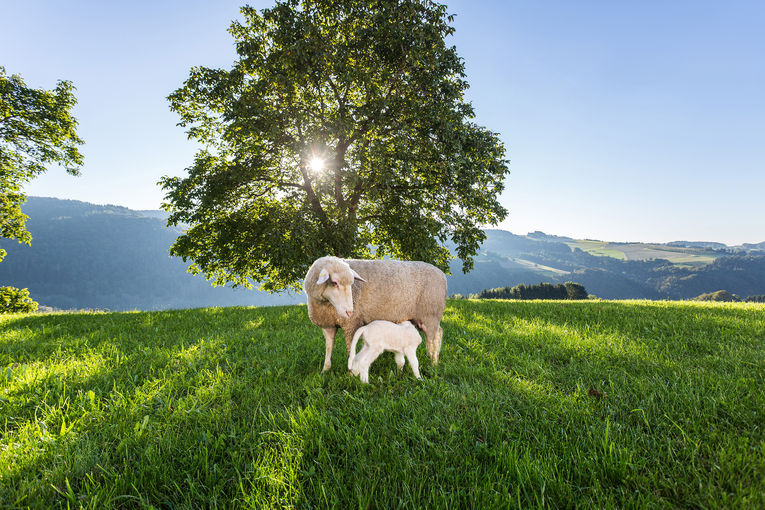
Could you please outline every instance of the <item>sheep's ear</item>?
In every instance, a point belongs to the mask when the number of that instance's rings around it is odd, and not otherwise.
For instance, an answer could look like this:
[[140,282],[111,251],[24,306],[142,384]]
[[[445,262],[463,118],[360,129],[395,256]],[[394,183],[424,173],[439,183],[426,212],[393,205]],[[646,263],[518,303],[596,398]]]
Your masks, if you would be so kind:
[[329,278],[329,274],[327,270],[326,269],[322,269],[319,274],[319,276],[316,282],[318,284],[322,284],[326,282]]
[[367,281],[363,278],[357,273],[352,269],[351,269],[354,279],[364,282],[366,282]]

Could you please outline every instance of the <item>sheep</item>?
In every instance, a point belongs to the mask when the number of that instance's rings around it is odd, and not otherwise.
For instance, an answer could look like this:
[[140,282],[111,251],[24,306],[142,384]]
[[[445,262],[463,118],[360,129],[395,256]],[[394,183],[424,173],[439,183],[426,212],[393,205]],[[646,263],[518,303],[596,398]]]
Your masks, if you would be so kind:
[[[405,356],[409,361],[416,379],[421,379],[418,367],[418,362],[416,351],[422,340],[418,331],[410,321],[404,321],[398,324],[387,321],[376,320],[357,329],[352,341],[348,363],[348,369],[355,375],[359,375],[362,382],[369,383],[369,367],[383,351],[395,352],[395,360],[400,373],[405,365]],[[364,340],[364,346],[356,355],[356,346],[358,339],[363,336]]]
[[424,262],[410,262],[391,260],[346,260],[331,256],[326,256],[318,259],[311,265],[304,280],[304,289],[307,296],[308,314],[311,321],[322,329],[326,346],[323,372],[331,368],[331,355],[338,327],[343,330],[346,343],[346,354],[350,354],[350,343],[358,328],[375,320],[386,320],[396,323],[410,320],[425,333],[427,351],[433,363],[437,365],[443,333],[440,323],[444,311],[447,292],[446,276],[437,268]]

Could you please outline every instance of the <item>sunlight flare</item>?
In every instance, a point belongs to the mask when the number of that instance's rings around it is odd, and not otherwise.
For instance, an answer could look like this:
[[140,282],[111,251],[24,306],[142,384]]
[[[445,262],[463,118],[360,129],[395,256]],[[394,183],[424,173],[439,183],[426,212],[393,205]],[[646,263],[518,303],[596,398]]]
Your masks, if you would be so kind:
[[319,173],[324,169],[325,165],[325,161],[321,158],[315,155],[309,162],[309,168],[315,173]]

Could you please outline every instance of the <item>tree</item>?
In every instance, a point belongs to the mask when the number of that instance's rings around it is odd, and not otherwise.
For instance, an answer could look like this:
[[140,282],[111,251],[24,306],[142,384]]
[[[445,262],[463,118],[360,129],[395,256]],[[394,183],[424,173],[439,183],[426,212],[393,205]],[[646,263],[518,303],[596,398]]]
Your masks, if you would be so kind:
[[564,284],[568,299],[575,300],[586,299],[588,298],[588,294],[584,286],[580,284],[573,282],[569,281]]
[[[4,68],[0,66],[0,237],[12,239],[29,244],[32,238],[25,226],[27,216],[22,213],[20,208],[27,198],[22,191],[23,185],[46,170],[46,165],[55,164],[63,166],[69,174],[77,175],[84,158],[76,147],[84,142],[75,133],[77,122],[70,112],[76,102],[73,92],[74,88],[70,81],[59,81],[52,91],[28,88],[20,75],[7,76]],[[0,249],[0,261],[6,252]]]
[[30,298],[28,289],[20,289],[13,287],[5,286],[0,288],[0,313],[29,313],[38,310],[38,303]]
[[508,213],[497,201],[508,171],[505,150],[497,135],[473,123],[473,107],[463,98],[467,86],[463,62],[454,48],[446,45],[445,38],[453,33],[446,7],[427,0],[371,0],[338,2],[333,0],[284,0],[261,12],[246,6],[241,11],[244,19],[231,25],[238,57],[231,70],[193,67],[185,84],[167,98],[191,137],[204,144],[185,177],[162,177],[170,225],[186,224],[188,228],[171,247],[171,254],[193,261],[189,271],[203,273],[216,284],[231,282],[249,287],[256,280],[265,291],[296,287],[313,259],[323,255],[366,258],[387,256],[428,261],[447,271],[451,254],[444,245],[451,240],[466,272],[485,235],[480,226],[499,223]]

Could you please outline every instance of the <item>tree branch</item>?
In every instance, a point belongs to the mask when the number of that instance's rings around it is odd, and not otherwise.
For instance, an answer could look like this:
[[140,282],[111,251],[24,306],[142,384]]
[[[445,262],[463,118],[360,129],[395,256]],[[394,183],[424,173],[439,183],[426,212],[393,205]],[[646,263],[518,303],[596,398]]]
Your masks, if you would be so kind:
[[314,190],[310,176],[305,168],[305,164],[301,161],[299,165],[300,171],[303,177],[305,184],[304,188],[314,211],[318,216],[320,221],[325,228],[330,228],[330,222]]

